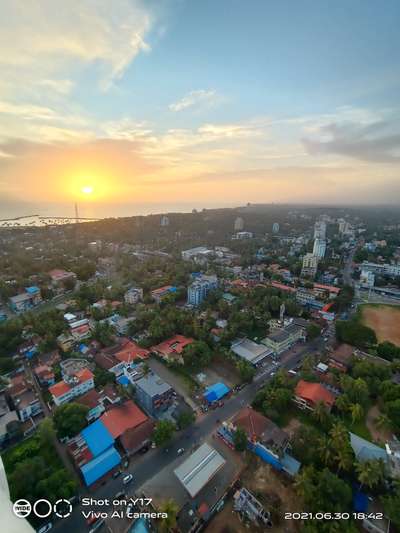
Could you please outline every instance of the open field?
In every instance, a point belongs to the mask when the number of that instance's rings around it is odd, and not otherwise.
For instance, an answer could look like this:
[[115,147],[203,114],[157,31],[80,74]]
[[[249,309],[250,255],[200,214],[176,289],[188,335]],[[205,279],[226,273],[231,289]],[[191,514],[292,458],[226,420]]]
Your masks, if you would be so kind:
[[400,307],[385,305],[373,304],[369,305],[368,304],[360,306],[361,320],[363,324],[373,329],[375,332],[379,342],[389,341],[398,346],[400,346]]

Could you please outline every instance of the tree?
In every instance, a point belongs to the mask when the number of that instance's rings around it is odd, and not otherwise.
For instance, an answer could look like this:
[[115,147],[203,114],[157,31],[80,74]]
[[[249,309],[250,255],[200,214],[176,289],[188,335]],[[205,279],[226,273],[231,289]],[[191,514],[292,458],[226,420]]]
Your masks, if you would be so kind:
[[364,415],[364,411],[362,407],[359,403],[355,403],[350,405],[350,411],[353,425],[357,422],[362,419]]
[[320,334],[321,333],[321,329],[318,325],[314,323],[309,323],[311,324],[308,324],[306,329],[307,333],[307,338],[310,340],[317,338]]
[[196,417],[194,413],[191,409],[191,411],[186,411],[179,414],[177,418],[177,424],[180,430],[188,427],[189,426],[194,423]]
[[54,426],[53,420],[51,418],[47,417],[40,423],[37,434],[42,447],[45,447],[49,445],[53,445],[56,437],[56,432]]
[[233,436],[233,440],[235,448],[235,450],[242,452],[246,450],[247,446],[247,435],[244,429],[240,427],[238,427],[234,433]]
[[388,416],[384,414],[381,413],[375,420],[375,426],[379,429],[383,429],[381,430],[387,429],[391,429],[391,422]]
[[238,370],[242,381],[245,382],[250,382],[252,381],[255,374],[255,370],[253,366],[248,362],[244,360],[239,360],[236,365],[236,366]]
[[385,512],[386,515],[390,518],[397,528],[400,528],[400,483],[397,483],[395,491],[391,491],[390,495],[385,496],[382,500]]
[[167,420],[160,420],[156,425],[153,434],[153,439],[157,447],[158,446],[162,446],[169,443],[172,439],[175,430],[175,426],[171,421]]
[[183,351],[183,357],[185,365],[186,365],[194,370],[199,370],[203,368],[208,365],[211,361],[212,357],[212,352],[207,343],[203,341],[194,341],[194,342],[186,346]]
[[108,384],[113,383],[114,383],[115,379],[115,375],[112,373],[97,366],[96,367],[94,371],[94,380],[96,388],[101,387],[103,387]]
[[158,510],[160,513],[164,513],[167,515],[165,518],[161,518],[159,524],[160,531],[167,532],[175,529],[177,520],[177,516],[179,509],[177,503],[172,499],[168,499],[160,504]]
[[393,427],[398,428],[400,427],[400,399],[397,399],[397,400],[389,402],[385,405],[386,412],[393,426]]
[[313,414],[313,415],[316,420],[323,425],[326,421],[328,417],[328,412],[324,402],[320,401],[316,404]]
[[88,407],[78,403],[72,402],[57,407],[54,413],[53,419],[58,438],[63,438],[67,437],[69,438],[78,434],[87,424],[86,416],[89,410]]
[[377,351],[377,355],[381,357],[390,361],[391,361],[396,358],[400,358],[400,348],[388,341],[384,341],[383,343],[378,344]]
[[336,321],[336,336],[339,341],[354,345],[362,349],[374,346],[377,342],[376,334],[372,329],[360,323],[353,319],[354,320],[342,321]]
[[355,469],[358,475],[358,479],[363,487],[365,485],[371,489],[376,486],[384,480],[385,475],[384,468],[384,464],[382,460],[378,459],[373,459],[362,462],[356,462]]

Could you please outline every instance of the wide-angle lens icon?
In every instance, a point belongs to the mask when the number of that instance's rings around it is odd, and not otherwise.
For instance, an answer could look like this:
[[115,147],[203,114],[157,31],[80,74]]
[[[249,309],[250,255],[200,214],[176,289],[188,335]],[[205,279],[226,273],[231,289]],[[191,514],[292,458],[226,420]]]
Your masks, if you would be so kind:
[[28,500],[24,499],[20,499],[16,501],[15,501],[13,505],[13,511],[16,516],[20,518],[26,518],[31,513],[32,507],[31,503]]

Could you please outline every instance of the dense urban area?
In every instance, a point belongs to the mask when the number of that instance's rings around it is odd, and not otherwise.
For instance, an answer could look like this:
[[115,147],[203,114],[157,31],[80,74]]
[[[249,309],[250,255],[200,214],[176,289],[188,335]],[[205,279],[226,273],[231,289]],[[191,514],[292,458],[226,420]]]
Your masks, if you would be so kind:
[[0,227],[0,450],[12,501],[62,500],[58,512],[31,514],[26,525],[39,531],[137,533],[156,531],[242,533],[246,531],[317,532],[395,531],[400,525],[400,359],[400,210],[392,208],[337,208],[249,204],[237,209],[218,209],[55,225],[51,221],[42,227]]

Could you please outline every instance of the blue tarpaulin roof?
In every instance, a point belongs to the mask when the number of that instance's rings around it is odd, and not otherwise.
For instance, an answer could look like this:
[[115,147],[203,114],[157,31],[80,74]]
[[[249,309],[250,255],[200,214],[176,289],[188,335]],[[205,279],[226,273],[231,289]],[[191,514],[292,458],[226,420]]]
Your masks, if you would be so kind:
[[209,402],[217,401],[227,394],[230,390],[224,383],[220,382],[213,385],[209,386],[206,390],[204,394],[204,398]]
[[368,508],[368,497],[365,493],[356,490],[353,494],[353,507],[354,511],[359,512],[367,512]]
[[114,439],[111,434],[105,426],[100,420],[97,420],[82,431],[81,433],[94,457],[98,456],[108,448],[114,444]]
[[25,287],[26,292],[28,292],[30,294],[34,294],[40,292],[40,289],[36,286]]
[[81,469],[86,485],[90,485],[99,479],[117,465],[121,462],[121,458],[119,454],[115,448],[112,446],[96,457],[88,463],[82,466]]

